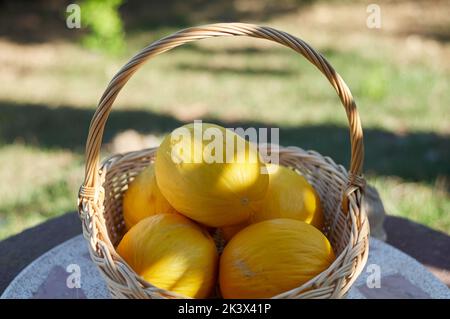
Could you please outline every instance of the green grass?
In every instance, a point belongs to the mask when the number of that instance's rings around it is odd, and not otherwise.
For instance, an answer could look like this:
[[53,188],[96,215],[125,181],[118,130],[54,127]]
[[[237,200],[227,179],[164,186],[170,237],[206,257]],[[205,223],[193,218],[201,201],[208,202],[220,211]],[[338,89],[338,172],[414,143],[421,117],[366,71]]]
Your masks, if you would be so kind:
[[[200,118],[228,125],[276,126],[281,128],[281,144],[315,149],[345,165],[349,163],[349,145],[345,113],[332,87],[318,71],[297,54],[279,46],[256,40],[240,39],[213,39],[176,49],[149,62],[127,84],[114,105],[105,133],[105,142],[109,143],[116,134],[127,129],[134,129],[143,134],[164,134],[185,122]],[[83,151],[89,123],[93,110],[107,83],[132,54],[153,40],[174,31],[176,27],[161,27],[148,32],[136,31],[127,38],[127,52],[120,57],[90,52],[73,43],[63,42],[28,48],[40,59],[25,59],[21,50],[2,51],[8,66],[0,75],[0,196],[0,239],[51,217],[76,209],[76,196],[83,174]],[[403,216],[450,234],[450,197],[449,193],[450,161],[450,90],[450,73],[447,68],[431,67],[428,60],[411,63],[399,63],[387,45],[379,44],[376,53],[367,53],[365,45],[351,50],[342,48],[333,41],[323,40],[318,33],[306,30],[301,34],[323,53],[349,85],[358,105],[365,133],[366,158],[365,171],[370,182],[379,189],[388,213]],[[291,30],[296,30],[296,21],[279,19],[267,24],[286,26]]]
[[432,185],[424,183],[417,183],[407,182],[396,177],[376,177],[368,179],[379,191],[382,198],[386,210],[389,214],[406,217],[447,233],[449,233],[450,227],[450,218],[447,217],[450,210],[450,202],[448,192],[449,184],[443,180],[438,180]]
[[0,232],[0,239],[43,221],[48,218],[60,215],[61,213],[75,210],[77,190],[81,182],[82,174],[82,163],[79,157],[65,151],[48,151],[18,144],[0,148],[0,172],[0,179],[4,182],[0,184]]

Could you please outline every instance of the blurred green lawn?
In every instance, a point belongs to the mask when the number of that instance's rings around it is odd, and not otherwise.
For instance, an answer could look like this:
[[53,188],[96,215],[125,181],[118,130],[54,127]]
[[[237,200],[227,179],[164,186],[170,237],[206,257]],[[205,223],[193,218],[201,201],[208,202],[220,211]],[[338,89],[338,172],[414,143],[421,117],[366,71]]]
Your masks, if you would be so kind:
[[[264,19],[264,23],[290,32],[306,40],[326,57],[347,82],[357,102],[365,131],[366,160],[365,171],[369,181],[379,189],[388,213],[409,218],[450,234],[450,125],[450,61],[448,41],[431,40],[417,31],[414,40],[391,26],[379,31],[370,30],[363,24],[366,16],[364,3],[342,5],[320,2]],[[345,165],[349,164],[349,142],[345,113],[333,89],[320,73],[295,52],[264,41],[242,38],[225,39],[221,38],[205,41],[176,49],[151,61],[132,78],[117,100],[105,131],[105,144],[109,143],[118,133],[132,128],[140,133],[161,136],[185,122],[200,118],[230,126],[281,127],[280,143],[319,151]],[[88,125],[97,101],[111,77],[139,48],[191,22],[187,21],[178,26],[164,25],[152,26],[151,30],[135,29],[127,34],[127,50],[120,57],[89,51],[79,46],[75,40],[38,43],[16,43],[11,39],[0,38],[0,62],[4,67],[0,75],[0,215],[0,240],[53,216],[76,209],[77,192],[83,176],[83,154]],[[335,20],[327,24],[321,20],[328,13],[336,14]],[[430,40],[436,51],[428,52]],[[350,19],[356,13],[359,19]]]

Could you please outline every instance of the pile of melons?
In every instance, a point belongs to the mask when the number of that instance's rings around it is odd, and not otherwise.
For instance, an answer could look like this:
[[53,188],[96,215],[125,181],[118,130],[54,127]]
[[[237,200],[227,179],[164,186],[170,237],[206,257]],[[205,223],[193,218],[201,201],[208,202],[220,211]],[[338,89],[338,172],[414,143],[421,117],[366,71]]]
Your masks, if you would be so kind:
[[[231,298],[269,298],[298,287],[328,268],[335,258],[331,245],[321,230],[323,226],[322,211],[318,195],[303,176],[291,169],[274,164],[266,164],[261,160],[257,149],[237,134],[220,126],[203,123],[200,130],[193,124],[183,126],[184,132],[193,133],[188,135],[176,135],[174,131],[166,137],[158,149],[155,162],[142,171],[130,184],[123,197],[123,215],[127,231],[117,247],[117,252],[137,274],[156,287],[187,297],[200,298],[216,297]],[[202,133],[212,131],[227,137],[221,146],[212,151],[215,161],[209,160],[204,151],[209,142]],[[217,240],[218,235],[226,244],[219,255]],[[244,150],[236,148],[238,142],[246,146]]]

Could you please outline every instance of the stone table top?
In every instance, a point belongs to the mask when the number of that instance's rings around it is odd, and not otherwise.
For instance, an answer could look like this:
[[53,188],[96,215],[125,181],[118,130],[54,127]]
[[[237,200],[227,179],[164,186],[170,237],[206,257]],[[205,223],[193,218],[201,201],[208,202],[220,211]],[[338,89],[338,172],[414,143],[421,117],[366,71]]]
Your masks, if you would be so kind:
[[[86,242],[80,234],[45,253],[25,268],[10,284],[0,298],[20,298],[24,299],[37,298],[51,298],[100,299],[111,298],[108,290],[102,277],[90,258]],[[371,238],[369,258],[365,268],[349,292],[347,298],[352,299],[411,298],[431,298],[435,299],[450,298],[450,290],[430,272],[416,260],[384,242]]]

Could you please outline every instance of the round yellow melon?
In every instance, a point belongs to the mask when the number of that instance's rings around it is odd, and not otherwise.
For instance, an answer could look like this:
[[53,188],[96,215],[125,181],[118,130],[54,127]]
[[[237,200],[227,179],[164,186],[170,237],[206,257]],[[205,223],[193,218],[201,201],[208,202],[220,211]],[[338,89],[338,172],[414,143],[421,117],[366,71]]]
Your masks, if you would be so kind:
[[290,218],[303,221],[314,226],[320,230],[323,226],[323,215],[319,196],[314,189],[303,176],[288,168],[277,164],[266,164],[269,175],[269,185],[261,209],[255,212],[248,221],[241,224],[225,227],[221,230],[225,240],[229,240],[238,232],[250,224],[266,220],[277,218]]
[[129,184],[128,188],[124,194],[123,203],[123,215],[126,227],[126,229],[130,229],[135,224],[144,218],[161,213],[175,213],[175,210],[163,196],[156,182],[154,171],[154,165],[149,163],[149,166],[139,173],[133,181]]
[[220,259],[219,278],[221,294],[225,298],[269,298],[300,286],[328,268],[335,258],[331,245],[325,236],[316,228],[304,222],[286,218],[269,220],[250,225],[235,235],[225,247]]
[[218,260],[218,256],[215,244],[212,238],[203,228],[179,214],[159,214],[145,218],[131,228],[124,236],[117,248],[119,254],[137,274],[156,287],[174,292],[188,297],[203,298],[210,296],[213,291],[215,284]]
[[190,218],[207,226],[218,227],[241,223],[248,219],[252,213],[260,209],[264,197],[268,186],[268,177],[265,173],[265,164],[261,161],[257,150],[255,146],[233,132],[217,125],[204,123],[201,125],[197,123],[186,125],[177,129],[165,138],[158,150],[155,165],[156,179],[163,195],[177,211]]
[[319,229],[323,228],[323,219],[320,198],[314,189],[303,176],[288,168],[281,165],[272,164],[268,164],[269,178],[269,186],[261,210],[256,213],[252,216],[252,222],[255,223],[261,221],[277,218],[290,218],[300,220],[312,225]]

